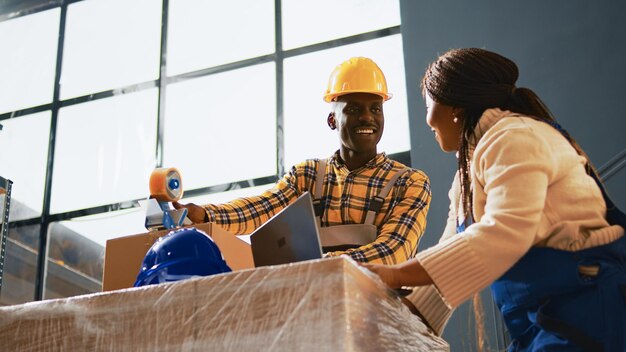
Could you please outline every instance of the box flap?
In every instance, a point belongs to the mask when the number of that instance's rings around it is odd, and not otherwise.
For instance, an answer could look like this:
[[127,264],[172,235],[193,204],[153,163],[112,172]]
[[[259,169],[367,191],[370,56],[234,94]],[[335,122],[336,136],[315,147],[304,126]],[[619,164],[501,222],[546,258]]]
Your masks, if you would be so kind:
[[[157,239],[173,230],[163,230],[110,239],[106,243],[102,291],[108,291],[132,287],[135,281],[146,253]],[[217,225],[209,223],[190,226],[203,231],[210,235],[218,246],[227,263],[233,271],[255,267],[250,246],[236,236],[226,231]]]

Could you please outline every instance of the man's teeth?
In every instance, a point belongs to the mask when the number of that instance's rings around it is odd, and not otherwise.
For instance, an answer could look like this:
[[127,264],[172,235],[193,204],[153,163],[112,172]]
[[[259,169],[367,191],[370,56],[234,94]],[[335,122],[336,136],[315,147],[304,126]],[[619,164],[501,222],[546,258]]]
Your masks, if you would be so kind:
[[357,129],[356,132],[358,134],[370,134],[374,133],[374,130],[370,128],[360,128],[362,129]]

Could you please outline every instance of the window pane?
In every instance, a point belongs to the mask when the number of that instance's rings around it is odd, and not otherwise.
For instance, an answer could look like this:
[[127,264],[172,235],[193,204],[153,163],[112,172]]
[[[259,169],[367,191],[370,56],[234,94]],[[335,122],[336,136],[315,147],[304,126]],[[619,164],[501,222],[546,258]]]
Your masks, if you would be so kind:
[[101,291],[104,256],[104,247],[74,231],[60,223],[51,223],[49,227],[48,262],[44,298],[49,299],[69,297]]
[[103,99],[64,108],[59,111],[52,190],[51,212],[55,213],[68,211],[141,198],[149,194],[149,177],[156,164],[155,159],[157,109],[157,89],[149,90]]
[[337,131],[330,130],[326,121],[331,106],[322,100],[323,93],[327,86],[329,75],[336,66],[351,57],[362,56],[372,58],[381,68],[385,74],[390,92],[393,94],[393,98],[384,104],[385,122],[384,134],[378,146],[378,152],[384,151],[389,154],[409,150],[410,146],[405,76],[401,35],[392,36],[291,58],[285,60],[284,67],[285,86],[284,90],[285,126],[285,166],[289,167],[308,158],[326,158],[339,148],[339,137]]
[[133,1],[115,0],[91,0],[79,2],[69,5],[64,45],[61,98],[65,99],[124,86],[131,84],[157,79],[159,70],[161,17],[161,2],[152,0],[137,0]]
[[400,18],[399,1],[395,0],[382,1],[378,0],[321,0],[304,2],[300,0],[282,0],[283,49],[289,49],[331,40],[389,27],[400,25]]
[[225,1],[217,0],[203,1],[169,1],[167,75],[173,75],[272,53],[275,51],[274,0],[235,0]]
[[47,111],[2,121],[3,128],[0,132],[0,175],[13,181],[10,212],[10,222],[41,216],[47,163],[51,111]]
[[0,113],[11,111],[44,104],[51,102],[53,94],[59,26],[59,17],[60,11],[58,8],[6,21],[0,23],[0,48],[3,53],[0,57],[0,109]]
[[[107,240],[114,238],[147,232],[148,231],[145,227],[145,212],[143,208],[138,207],[133,208],[76,218],[66,221],[61,221],[55,225],[64,227],[68,231],[72,231],[93,242],[99,246],[104,247]],[[101,274],[94,274],[99,276],[94,277],[101,279]]]
[[0,293],[0,305],[13,305],[33,301],[35,292],[35,281],[37,265],[37,256],[39,244],[40,229],[40,225],[28,225],[30,226],[12,227],[9,229],[5,256],[2,290]]
[[265,191],[272,188],[275,184],[266,184],[262,185],[244,188],[239,188],[218,193],[214,193],[205,195],[185,198],[180,202],[184,204],[191,202],[200,205],[203,204],[219,204],[229,202],[236,199],[241,197],[256,196],[261,194]]
[[267,63],[246,68],[186,81],[168,86],[167,93],[164,146],[164,166],[178,168],[181,172],[185,189],[191,189],[272,175],[276,174],[276,136],[275,63]]
[[106,240],[117,237],[147,232],[144,226],[145,214],[141,208],[134,208],[125,210],[72,219],[73,220],[52,223],[49,232],[49,261],[45,295],[46,299],[66,297],[101,291]]

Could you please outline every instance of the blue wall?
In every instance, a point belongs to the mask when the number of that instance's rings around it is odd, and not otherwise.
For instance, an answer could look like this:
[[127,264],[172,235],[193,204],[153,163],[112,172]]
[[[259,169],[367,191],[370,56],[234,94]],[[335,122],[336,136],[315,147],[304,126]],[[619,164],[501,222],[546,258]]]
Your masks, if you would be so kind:
[[[427,65],[440,54],[452,48],[467,47],[479,47],[498,52],[514,60],[520,68],[519,86],[531,88],[542,98],[560,122],[586,150],[596,167],[600,168],[612,159],[617,159],[623,167],[626,163],[626,21],[622,20],[626,12],[626,1],[611,1],[562,0],[554,1],[531,0],[521,1],[483,0],[461,1],[443,0],[401,0],[401,16],[409,105],[412,166],[423,170],[430,176],[433,192],[433,197],[426,234],[420,245],[421,250],[436,243],[443,229],[447,212],[447,193],[456,165],[454,155],[442,153],[425,122],[425,108],[420,93],[419,82]],[[472,350],[474,344],[468,333],[468,312],[465,304],[455,315],[443,336],[451,343],[452,351]],[[608,176],[606,182],[609,192],[620,207],[626,210],[626,166]],[[496,341],[491,302],[485,301],[491,348],[502,346],[502,341]]]

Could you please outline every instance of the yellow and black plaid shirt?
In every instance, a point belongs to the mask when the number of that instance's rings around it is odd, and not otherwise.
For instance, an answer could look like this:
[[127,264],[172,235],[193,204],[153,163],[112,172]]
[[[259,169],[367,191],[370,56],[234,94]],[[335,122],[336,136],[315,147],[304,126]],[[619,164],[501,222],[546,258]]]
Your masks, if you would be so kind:
[[[411,169],[399,178],[385,199],[384,205],[376,216],[374,223],[378,230],[377,240],[369,244],[342,252],[330,252],[328,256],[348,254],[357,261],[390,264],[404,262],[415,255],[419,241],[425,229],[431,194],[428,178],[422,171]],[[360,169],[349,171],[336,152],[329,160],[324,181],[321,201],[323,210],[321,226],[364,223],[370,200],[379,193],[393,175],[406,166],[389,158],[382,152]],[[240,198],[228,203],[216,205],[205,205],[209,220],[236,234],[249,234],[308,190],[313,196],[317,170],[318,159],[306,161],[295,166],[271,189],[258,196]]]

